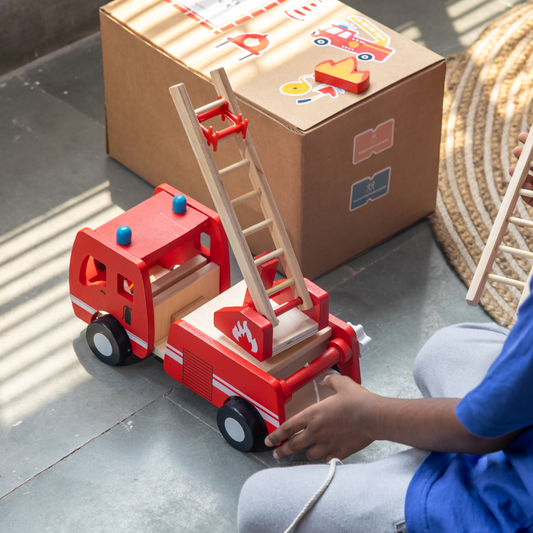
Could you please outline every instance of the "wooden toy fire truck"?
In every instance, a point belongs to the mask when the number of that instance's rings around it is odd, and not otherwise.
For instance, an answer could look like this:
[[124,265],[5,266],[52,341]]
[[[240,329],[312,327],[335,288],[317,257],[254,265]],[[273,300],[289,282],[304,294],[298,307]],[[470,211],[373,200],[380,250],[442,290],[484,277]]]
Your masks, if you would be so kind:
[[[88,324],[86,335],[90,348],[99,359],[110,365],[120,364],[131,353],[142,359],[153,353],[164,361],[165,372],[218,407],[217,422],[222,435],[236,450],[247,451],[260,448],[266,435],[294,414],[332,392],[320,382],[333,366],[360,383],[359,348],[369,342],[361,326],[355,328],[329,314],[329,295],[308,280],[303,278],[249,135],[224,70],[211,72],[220,99],[195,111],[183,85],[172,87],[171,93],[213,197],[218,214],[168,185],[157,186],[152,197],[94,230],[86,228],[78,233],[72,251],[70,267],[70,291],[75,314]],[[243,159],[220,172],[216,167],[208,145],[216,148],[218,140],[229,135],[235,136]],[[253,197],[259,198],[266,219],[253,227],[241,231],[233,206]],[[253,189],[243,196],[230,201],[221,180],[223,176],[247,166]],[[277,249],[253,257],[246,242],[246,235],[269,228]],[[242,282],[230,287],[228,236],[244,278]],[[231,125],[220,133],[203,127],[201,122],[218,115]],[[275,281],[278,261],[282,263],[287,279]]]

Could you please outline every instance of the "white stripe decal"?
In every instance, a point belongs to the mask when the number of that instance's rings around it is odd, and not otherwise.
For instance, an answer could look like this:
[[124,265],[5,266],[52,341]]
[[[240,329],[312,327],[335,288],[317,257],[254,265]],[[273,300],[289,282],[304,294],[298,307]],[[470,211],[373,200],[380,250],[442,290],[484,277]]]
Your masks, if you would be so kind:
[[[246,399],[253,404],[259,409],[261,409],[273,417],[279,419],[278,415],[277,415],[260,404],[234,387],[230,384],[219,377],[213,374],[213,383],[216,387],[216,380],[217,380],[222,384],[226,386],[229,390],[229,391],[242,397]],[[217,387],[221,390],[220,387]]]
[[165,356],[168,356],[180,364],[183,364],[183,358],[181,354],[179,352],[169,345],[167,345],[167,347],[165,351]]
[[167,345],[167,349],[172,350],[175,356],[176,355],[181,358],[183,357],[183,353],[182,352],[178,350],[174,347],[168,344]]
[[96,313],[96,309],[93,308],[76,297],[71,294],[70,295],[71,301],[86,311],[93,315]]
[[[260,414],[263,418],[263,419],[267,421],[275,427],[279,427],[279,420],[275,419],[264,411],[269,411],[252,400],[247,398],[250,402],[254,404]],[[213,378],[213,385],[220,390],[226,394],[230,395],[234,395],[234,392],[218,381]]]
[[[94,315],[97,311],[93,308],[76,297],[71,294],[70,295],[72,302],[88,312]],[[147,350],[148,345],[146,341],[143,340],[126,329],[126,332],[131,340],[143,348]]]
[[126,330],[126,332],[131,340],[140,346],[145,349],[147,349],[148,345],[147,342],[144,341],[137,336],[130,332],[131,331]]

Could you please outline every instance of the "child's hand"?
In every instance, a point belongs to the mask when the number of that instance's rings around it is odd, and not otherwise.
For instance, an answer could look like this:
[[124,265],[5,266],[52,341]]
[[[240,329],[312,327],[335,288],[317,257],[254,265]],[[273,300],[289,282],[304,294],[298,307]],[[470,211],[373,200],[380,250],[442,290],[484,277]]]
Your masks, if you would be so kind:
[[[522,188],[529,190],[533,190],[533,176],[530,174],[528,174]],[[513,155],[517,158],[519,158],[522,152],[523,148],[522,146],[518,146],[513,149]],[[525,143],[528,135],[526,131],[519,134],[518,139],[521,143]],[[533,205],[533,198],[523,196],[522,199],[529,205]],[[509,173],[512,177],[516,167],[516,163],[509,168]]]
[[309,448],[305,456],[310,460],[316,461],[324,458],[328,461],[333,458],[343,459],[369,445],[374,440],[364,435],[357,416],[361,402],[371,401],[374,395],[347,377],[336,375],[328,375],[325,380],[325,385],[334,390],[336,394],[320,402],[309,407],[284,423],[266,438],[265,442],[267,446],[272,446],[281,442],[286,441],[274,451],[274,458],[279,459]]

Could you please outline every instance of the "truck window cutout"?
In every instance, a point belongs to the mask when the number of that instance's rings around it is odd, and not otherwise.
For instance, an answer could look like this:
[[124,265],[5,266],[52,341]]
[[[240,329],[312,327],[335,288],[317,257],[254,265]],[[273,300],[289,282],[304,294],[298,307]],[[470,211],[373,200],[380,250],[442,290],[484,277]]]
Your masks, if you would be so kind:
[[87,256],[83,264],[81,271],[81,280],[84,286],[97,285],[106,287],[107,272],[106,271],[106,265],[91,256]]
[[129,279],[122,275],[118,273],[118,293],[127,300],[131,302],[133,301],[134,288],[134,284]]

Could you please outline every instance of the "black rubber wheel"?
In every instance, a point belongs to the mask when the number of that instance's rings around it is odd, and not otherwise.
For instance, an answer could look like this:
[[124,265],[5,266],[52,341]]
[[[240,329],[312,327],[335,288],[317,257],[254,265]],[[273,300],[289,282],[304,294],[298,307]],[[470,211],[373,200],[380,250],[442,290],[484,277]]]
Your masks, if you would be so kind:
[[131,342],[124,328],[118,320],[113,315],[105,315],[96,319],[87,326],[86,333],[86,338],[89,346],[93,353],[103,362],[111,366],[115,366],[121,363],[132,353]]
[[313,40],[314,44],[320,46],[325,46],[331,43],[331,42],[328,38],[320,37]]
[[230,397],[223,406],[219,408],[217,415],[217,424],[220,431],[227,442],[236,449],[243,452],[255,451],[264,449],[264,440],[268,434],[266,424],[256,408],[247,401],[239,397]]
[[359,59],[361,61],[369,61],[374,60],[374,55],[369,53],[362,53],[358,55],[357,54],[357,59]]

